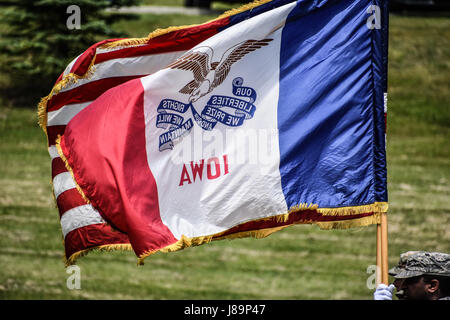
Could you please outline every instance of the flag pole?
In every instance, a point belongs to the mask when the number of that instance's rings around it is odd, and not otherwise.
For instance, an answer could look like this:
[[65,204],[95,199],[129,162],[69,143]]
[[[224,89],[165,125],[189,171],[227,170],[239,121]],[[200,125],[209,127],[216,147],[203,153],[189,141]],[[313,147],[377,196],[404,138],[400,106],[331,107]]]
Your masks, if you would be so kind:
[[[382,212],[380,222],[377,226],[377,273],[376,280],[377,284],[382,283],[387,285],[389,284],[388,271],[388,237],[387,216],[387,212]],[[388,82],[388,61],[389,17],[389,7],[386,1],[383,6],[383,32],[384,68],[384,97],[385,143],[387,142],[387,104]]]
[[382,262],[381,245],[381,224],[377,224],[376,229],[377,229],[376,236],[376,267],[377,265],[376,272],[376,283],[377,287],[381,282],[382,284],[382,265],[381,260]]
[[376,281],[377,285],[381,283],[388,285],[389,284],[388,273],[388,243],[387,214],[382,212],[380,224],[377,224],[377,249],[376,262],[377,266]]
[[[376,238],[376,276],[375,278],[377,286],[382,283],[388,285],[388,247],[387,224],[387,213],[381,212],[380,220],[377,225]],[[389,17],[389,9],[388,2],[382,2],[382,31],[381,38],[382,36],[383,58],[382,57],[384,85],[383,84],[384,100],[384,134],[385,150],[386,152],[387,134],[387,105],[388,83],[388,51]],[[386,194],[386,202],[387,200],[387,192]]]
[[385,212],[381,214],[381,256],[382,272],[381,279],[382,283],[383,283],[387,285],[389,284],[388,273],[388,235],[387,216],[387,212],[386,214]]

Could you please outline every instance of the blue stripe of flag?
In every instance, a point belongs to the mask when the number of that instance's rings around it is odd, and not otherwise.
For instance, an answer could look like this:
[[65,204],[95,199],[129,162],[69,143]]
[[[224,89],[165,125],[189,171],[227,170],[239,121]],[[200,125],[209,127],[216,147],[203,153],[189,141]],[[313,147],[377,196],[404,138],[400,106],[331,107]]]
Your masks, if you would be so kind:
[[[313,203],[323,207],[357,206],[387,200],[383,99],[383,93],[386,89],[387,37],[387,1],[355,0],[323,1],[299,1],[289,15],[282,33],[280,61],[280,85],[278,111],[278,119],[280,154],[280,171],[283,191],[289,208],[301,203]],[[366,24],[369,16],[366,9],[373,4],[381,7],[383,29],[369,29]]]

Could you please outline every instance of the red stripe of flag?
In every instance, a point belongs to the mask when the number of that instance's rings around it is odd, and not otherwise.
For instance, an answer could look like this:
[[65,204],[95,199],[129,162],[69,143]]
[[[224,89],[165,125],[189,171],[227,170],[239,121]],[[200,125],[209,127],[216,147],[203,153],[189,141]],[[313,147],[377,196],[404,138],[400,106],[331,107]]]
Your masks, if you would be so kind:
[[72,73],[74,73],[78,75],[84,75],[87,71],[96,52],[96,49],[100,46],[106,43],[113,42],[122,39],[118,38],[116,39],[110,39],[104,40],[93,45],[86,50],[77,60],[72,67],[70,71]]
[[101,79],[89,82],[85,84],[79,86],[71,90],[61,92],[50,99],[47,104],[47,110],[48,112],[57,110],[66,105],[78,103],[82,103],[92,101],[99,97],[102,94],[109,89],[133,79],[141,77],[146,75],[133,75],[131,76],[113,77]]
[[[84,53],[80,55],[73,65],[69,71],[70,73],[74,73],[80,76],[85,74],[88,69],[93,57],[95,56],[96,48],[106,43],[116,41],[121,39],[117,38],[119,39],[110,39],[104,40],[93,45],[87,49]],[[60,81],[61,81],[64,75],[64,71],[58,78],[55,83],[55,85]]]
[[47,127],[48,145],[51,146],[56,144],[56,140],[58,136],[59,135],[63,135],[66,127],[65,125],[59,125],[55,126],[49,126]]
[[61,173],[69,171],[66,168],[64,163],[60,157],[59,157],[52,159],[52,180],[53,180],[55,176]]
[[76,188],[74,188],[65,191],[58,196],[57,200],[57,204],[60,216],[60,217],[66,212],[71,209],[87,204],[85,200],[82,197]]
[[97,54],[95,64],[107,61],[112,59],[123,58],[147,55],[189,50],[191,48],[217,33],[218,29],[230,23],[227,17],[207,24],[174,31],[152,39],[148,44],[140,46],[125,48]]
[[79,251],[103,245],[108,244],[108,245],[115,244],[129,244],[128,236],[126,234],[113,229],[109,225],[102,223],[104,224],[95,224],[86,226],[73,230],[67,234],[64,241],[66,258],[69,259],[71,255]]

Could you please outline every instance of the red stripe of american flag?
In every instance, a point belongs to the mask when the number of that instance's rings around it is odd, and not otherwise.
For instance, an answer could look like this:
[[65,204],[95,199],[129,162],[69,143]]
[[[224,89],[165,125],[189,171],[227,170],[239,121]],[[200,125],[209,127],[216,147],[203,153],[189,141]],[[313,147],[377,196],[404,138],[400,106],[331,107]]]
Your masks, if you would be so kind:
[[[92,59],[95,55],[96,51],[97,48],[106,43],[113,42],[122,39],[119,38],[115,39],[110,39],[104,40],[95,44],[90,47],[83,53],[80,56],[77,60],[72,67],[70,71],[72,73],[74,73],[80,76],[85,74],[87,71],[89,67],[90,63]],[[55,85],[60,81],[61,81],[64,75],[64,73],[62,73],[58,78],[55,83]]]
[[52,97],[47,104],[47,110],[48,112],[57,110],[66,105],[78,103],[82,103],[92,101],[97,98],[106,91],[111,88],[119,85],[130,80],[141,77],[145,76],[147,75],[133,75],[131,76],[127,76],[106,78],[89,82],[71,90],[62,92]]
[[[207,24],[174,31],[158,37],[149,40],[148,44],[117,49],[113,49],[108,52],[100,53],[96,55],[96,50],[104,44],[124,39],[109,39],[95,44],[85,51],[77,60],[71,68],[70,72],[80,76],[84,75],[87,71],[95,55],[94,65],[100,63],[110,60],[130,57],[134,57],[155,54],[187,50],[217,33],[219,28],[226,26],[229,22],[229,18],[224,18]],[[63,74],[61,74],[56,83],[62,79]],[[48,107],[51,103],[52,97],[49,102]],[[48,112],[53,110],[47,108]]]
[[[217,33],[217,29],[221,28],[229,23],[229,18],[224,18],[210,23],[198,26],[177,30],[171,32],[152,39],[146,44],[143,45],[117,49],[109,52],[101,53],[97,54],[95,64],[107,61],[112,59],[133,57],[152,54],[165,53],[188,50],[203,41]],[[75,68],[75,64],[72,69],[73,71]]]
[[93,248],[104,245],[125,244],[129,244],[128,236],[124,233],[113,230],[108,224],[94,224],[86,226],[73,230],[66,235],[64,243],[65,247],[65,254],[67,260],[75,253],[84,250]]
[[57,199],[57,205],[60,216],[60,217],[66,212],[69,210],[79,206],[85,205],[87,204],[86,202],[76,188],[74,188],[66,191],[60,194]]

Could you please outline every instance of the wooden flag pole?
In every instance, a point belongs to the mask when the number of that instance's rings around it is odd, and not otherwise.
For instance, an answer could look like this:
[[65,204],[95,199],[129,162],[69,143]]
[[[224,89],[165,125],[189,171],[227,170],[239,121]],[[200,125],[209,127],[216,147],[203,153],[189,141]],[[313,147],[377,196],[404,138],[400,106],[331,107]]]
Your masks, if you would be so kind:
[[388,273],[388,234],[387,217],[387,213],[382,213],[381,216],[381,243],[382,275],[382,283],[386,284],[387,285],[389,284]]
[[376,259],[377,267],[377,275],[376,280],[377,284],[382,283],[387,285],[389,284],[388,273],[388,243],[387,214],[382,212],[380,224],[377,224],[377,255]]
[[382,265],[381,260],[382,262],[381,247],[381,224],[377,224],[376,244],[376,267],[377,265],[376,274],[376,283],[377,287],[381,282],[382,284]]

